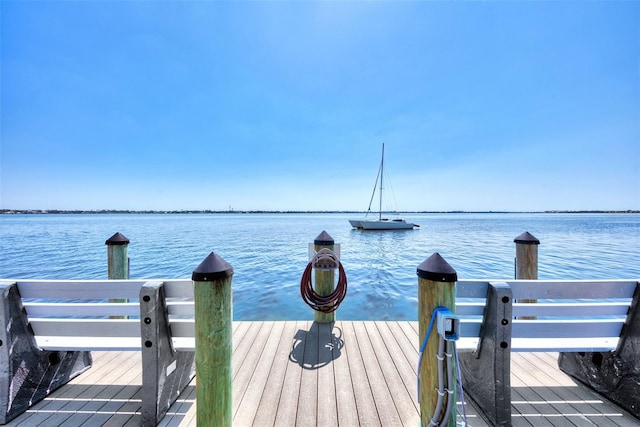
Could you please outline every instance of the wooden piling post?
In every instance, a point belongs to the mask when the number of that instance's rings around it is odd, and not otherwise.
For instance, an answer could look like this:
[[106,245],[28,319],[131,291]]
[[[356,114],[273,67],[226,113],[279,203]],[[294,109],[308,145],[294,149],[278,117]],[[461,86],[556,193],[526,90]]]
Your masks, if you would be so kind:
[[232,280],[233,270],[232,266],[213,252],[193,271],[195,322],[196,393],[197,403],[196,421],[198,427],[206,427],[213,426],[232,427]]
[[[117,232],[106,241],[108,256],[108,279],[110,280],[129,279],[129,266],[128,249],[129,239],[127,238],[119,232]],[[125,303],[129,301],[126,299],[109,299],[109,302],[116,303]],[[126,318],[129,316],[111,316],[111,318]]]
[[118,231],[105,242],[108,249],[108,280],[129,279],[128,243],[130,243],[129,239],[120,233]]
[[[335,271],[333,269],[327,270],[314,269],[314,276],[315,292],[321,296],[326,296],[331,294],[334,290]],[[314,240],[314,250],[317,252],[323,248],[327,248],[333,251],[335,250],[335,244],[334,240],[326,231],[322,231]],[[318,323],[331,323],[335,321],[335,312],[326,313],[318,311],[315,311],[315,321]]]
[[[419,302],[418,312],[419,322],[419,346],[423,344],[433,312],[437,307],[446,307],[455,313],[455,286],[457,279],[457,273],[438,253],[434,253],[417,267]],[[436,355],[438,351],[438,335],[437,328],[434,321],[427,344],[423,354],[419,372],[420,386],[420,399],[421,425],[427,427],[430,423],[437,403],[438,375]],[[453,412],[447,425],[451,427],[456,427],[456,407],[454,394],[448,397],[454,398],[454,403],[451,407]],[[453,384],[448,387],[455,389],[455,375]]]
[[[516,244],[516,254],[515,263],[516,269],[515,278],[521,280],[538,280],[538,248],[540,241],[528,232],[524,232],[515,238],[514,241]],[[536,303],[537,299],[519,299],[514,302],[521,303]],[[520,319],[535,319],[537,316],[519,316]]]
[[541,242],[528,232],[524,232],[515,238],[514,241],[516,244],[516,279],[531,280],[538,280],[538,246]]

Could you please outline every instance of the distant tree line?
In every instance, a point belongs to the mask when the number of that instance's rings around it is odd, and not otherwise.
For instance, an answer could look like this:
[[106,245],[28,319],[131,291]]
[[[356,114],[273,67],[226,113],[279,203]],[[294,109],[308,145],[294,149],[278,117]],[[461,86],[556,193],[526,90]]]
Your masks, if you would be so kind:
[[[125,210],[109,209],[87,210],[31,209],[0,209],[0,214],[268,214],[289,214],[312,213],[343,213],[348,214],[365,213],[364,211],[324,210],[319,211],[313,210]],[[604,214],[635,214],[640,213],[640,210],[557,210],[535,211],[458,211],[404,211],[400,213],[493,213],[547,213],[551,214],[558,213],[581,213]],[[398,213],[400,212],[386,212],[389,213]]]

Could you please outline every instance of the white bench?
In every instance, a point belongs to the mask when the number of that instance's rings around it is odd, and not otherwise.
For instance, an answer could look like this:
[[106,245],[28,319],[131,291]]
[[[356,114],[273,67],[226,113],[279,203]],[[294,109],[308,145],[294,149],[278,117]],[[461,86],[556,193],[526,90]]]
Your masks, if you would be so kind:
[[56,389],[92,366],[90,350],[109,351],[141,351],[143,380],[142,393],[142,426],[155,426],[195,375],[194,348],[193,282],[189,280],[171,280],[155,281],[133,280],[81,281],[53,281],[21,280],[0,283],[2,302],[0,341],[0,423],[5,424]]
[[[638,281],[624,280],[590,281],[551,281],[533,280],[487,281],[459,280],[456,286],[456,314],[462,316],[458,345],[464,384],[471,397],[485,412],[485,416],[493,425],[511,425],[510,368],[510,352],[515,351],[535,352],[542,351],[560,352],[559,365],[562,370],[601,393],[640,418],[640,389],[637,385],[640,381],[640,290]],[[521,299],[535,299],[535,303],[517,303]]]

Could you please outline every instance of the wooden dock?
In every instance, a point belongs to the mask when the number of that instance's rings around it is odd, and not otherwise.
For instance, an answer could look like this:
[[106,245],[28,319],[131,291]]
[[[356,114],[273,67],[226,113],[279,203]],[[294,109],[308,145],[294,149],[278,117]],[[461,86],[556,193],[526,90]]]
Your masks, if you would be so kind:
[[[419,406],[416,400],[416,364],[418,356],[418,322],[388,322],[338,321],[332,327],[308,321],[234,322],[233,401],[234,426],[294,426],[419,426]],[[7,426],[138,426],[140,422],[141,357],[139,352],[94,352],[94,366],[11,422]],[[512,401],[514,426],[639,426],[640,421],[585,387],[576,383],[557,369],[555,353],[513,353],[512,358]],[[160,426],[196,426],[195,379],[161,422]],[[466,408],[468,426],[488,426],[469,403]]]

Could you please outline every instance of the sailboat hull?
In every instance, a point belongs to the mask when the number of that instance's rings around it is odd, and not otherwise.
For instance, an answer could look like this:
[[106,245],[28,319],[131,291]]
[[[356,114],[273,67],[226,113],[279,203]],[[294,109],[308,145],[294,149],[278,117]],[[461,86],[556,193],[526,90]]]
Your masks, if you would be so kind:
[[416,224],[409,223],[404,220],[399,219],[391,220],[384,219],[380,220],[348,220],[353,227],[364,230],[400,230],[413,229],[420,226]]

